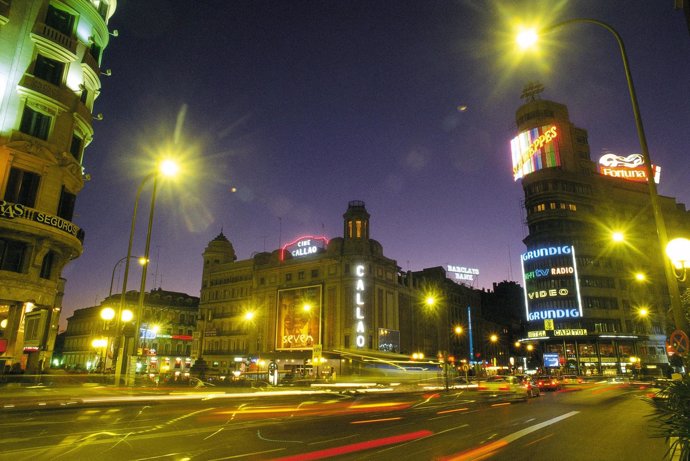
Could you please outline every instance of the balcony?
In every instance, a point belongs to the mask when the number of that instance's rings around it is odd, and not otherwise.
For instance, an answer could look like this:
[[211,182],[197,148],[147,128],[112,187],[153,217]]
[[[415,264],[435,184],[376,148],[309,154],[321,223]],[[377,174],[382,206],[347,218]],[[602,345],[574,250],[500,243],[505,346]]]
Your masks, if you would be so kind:
[[10,220],[42,227],[61,234],[65,236],[70,236],[78,240],[82,245],[84,238],[84,232],[80,227],[69,221],[60,217],[31,208],[21,204],[13,203],[4,201],[0,201],[0,219],[5,220]]
[[65,63],[76,61],[77,57],[77,40],[60,32],[53,28],[42,23],[37,23],[34,27],[32,33],[30,34],[31,38],[42,53],[60,60]]
[[10,6],[11,0],[0,0],[0,26],[6,25],[8,21],[9,23],[9,16]]
[[56,106],[63,110],[67,111],[73,105],[74,101],[77,97],[72,91],[64,87],[60,87],[39,78],[29,75],[24,75],[19,83],[19,93],[32,96],[38,100],[49,98],[52,106]]
[[91,88],[100,88],[100,67],[96,59],[92,55],[89,50],[85,50],[81,65],[81,67],[85,75],[85,79],[88,83]]

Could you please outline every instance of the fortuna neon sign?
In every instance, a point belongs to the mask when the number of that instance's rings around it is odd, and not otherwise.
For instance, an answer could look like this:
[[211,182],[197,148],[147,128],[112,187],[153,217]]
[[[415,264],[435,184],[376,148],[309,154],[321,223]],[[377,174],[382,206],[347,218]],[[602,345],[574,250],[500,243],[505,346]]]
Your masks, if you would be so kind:
[[355,274],[357,278],[355,284],[355,343],[358,349],[365,347],[365,327],[364,322],[365,318],[364,314],[365,304],[363,298],[363,294],[365,290],[364,280],[365,270],[364,265],[356,265]]
[[314,254],[326,248],[329,240],[323,236],[303,236],[283,246],[280,253],[280,260],[284,262],[286,250],[294,257],[301,257]]
[[[609,152],[602,156],[599,160],[600,168],[599,166],[600,174],[607,176],[623,179],[636,182],[646,182],[648,178],[646,169],[644,165],[644,158],[642,154],[632,154],[625,157]],[[654,177],[654,182],[659,185],[660,179],[660,174],[661,168],[655,164],[651,166]]]

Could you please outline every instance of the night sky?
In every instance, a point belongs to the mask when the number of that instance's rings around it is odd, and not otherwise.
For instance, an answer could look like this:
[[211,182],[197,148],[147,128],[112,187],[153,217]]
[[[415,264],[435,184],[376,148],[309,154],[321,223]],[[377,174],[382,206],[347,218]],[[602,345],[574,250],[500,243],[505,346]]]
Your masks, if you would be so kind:
[[[521,104],[520,93],[527,82],[537,80],[546,87],[542,97],[568,105],[572,122],[588,131],[593,160],[607,150],[623,155],[640,152],[620,54],[612,34],[592,24],[571,24],[547,36],[539,53],[518,57],[511,37],[519,20],[552,22],[584,16],[608,22],[622,35],[628,54],[653,162],[662,167],[660,193],[690,205],[690,163],[686,158],[690,139],[690,34],[682,12],[673,9],[673,0],[643,1],[585,0],[558,2],[392,0],[247,1],[229,0],[120,0],[109,28],[118,30],[105,51],[101,69],[112,69],[112,76],[102,76],[102,91],[94,110],[105,118],[94,122],[95,135],[83,162],[91,179],[78,196],[75,221],[86,233],[83,255],[63,270],[66,282],[62,328],[73,310],[99,304],[107,296],[115,263],[126,255],[135,191],[159,154],[170,151],[185,160],[178,182],[159,184],[147,287],[200,295],[203,249],[222,230],[232,243],[240,260],[306,235],[342,236],[342,216],[350,200],[364,200],[371,217],[371,236],[404,271],[450,264],[480,269],[474,286],[490,288],[494,282],[521,279],[519,258],[526,229],[521,185],[512,178],[509,140],[516,135],[514,113]],[[133,254],[143,254],[151,188],[149,183],[141,196]],[[139,290],[140,267],[133,265],[128,289]],[[121,290],[122,264],[115,275],[115,293]]]

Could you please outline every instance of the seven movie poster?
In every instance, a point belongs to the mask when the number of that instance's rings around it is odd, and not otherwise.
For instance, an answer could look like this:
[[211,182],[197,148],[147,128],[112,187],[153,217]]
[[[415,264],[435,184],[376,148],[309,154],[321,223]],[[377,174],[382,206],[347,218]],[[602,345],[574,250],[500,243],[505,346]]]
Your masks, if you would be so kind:
[[278,290],[278,316],[277,341],[276,348],[291,350],[313,348],[315,344],[320,344],[321,304],[321,286],[311,286],[292,289]]

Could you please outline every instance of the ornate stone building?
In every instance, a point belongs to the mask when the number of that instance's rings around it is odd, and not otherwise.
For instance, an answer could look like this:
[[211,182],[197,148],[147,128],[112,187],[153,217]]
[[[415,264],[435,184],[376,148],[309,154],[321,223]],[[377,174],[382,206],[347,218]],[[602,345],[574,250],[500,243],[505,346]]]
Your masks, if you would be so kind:
[[63,267],[82,253],[83,231],[73,220],[75,201],[88,176],[84,172],[84,150],[93,137],[94,102],[101,90],[101,56],[109,41],[107,22],[116,9],[116,0],[25,0],[0,2],[0,371],[5,365],[35,371],[48,367],[57,330],[65,281],[61,276]]

